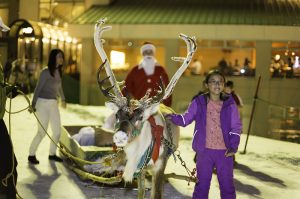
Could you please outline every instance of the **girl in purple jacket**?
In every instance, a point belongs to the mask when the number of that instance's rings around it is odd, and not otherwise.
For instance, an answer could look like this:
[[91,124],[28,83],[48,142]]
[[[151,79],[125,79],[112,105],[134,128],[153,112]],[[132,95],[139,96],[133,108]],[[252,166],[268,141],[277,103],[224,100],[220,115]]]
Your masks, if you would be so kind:
[[236,199],[236,194],[233,179],[233,156],[237,151],[240,140],[240,135],[242,127],[237,106],[234,101],[231,95],[228,95],[223,92],[225,79],[223,75],[217,71],[211,71],[207,76],[205,80],[205,84],[208,89],[207,93],[198,96],[193,99],[188,109],[185,113],[180,115],[174,114],[168,115],[174,124],[184,127],[195,121],[194,136],[192,146],[197,155],[196,162],[197,174],[198,182],[195,186],[193,195],[193,199],[207,199],[208,197],[213,170],[216,168],[220,189],[221,199]]

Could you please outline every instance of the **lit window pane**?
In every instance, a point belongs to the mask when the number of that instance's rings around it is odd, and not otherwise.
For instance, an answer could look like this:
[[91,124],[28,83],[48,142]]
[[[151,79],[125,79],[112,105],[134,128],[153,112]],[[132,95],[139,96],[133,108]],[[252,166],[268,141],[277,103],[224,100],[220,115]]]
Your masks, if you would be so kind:
[[125,53],[123,52],[113,50],[110,52],[110,56],[111,64],[112,69],[120,69],[125,67]]

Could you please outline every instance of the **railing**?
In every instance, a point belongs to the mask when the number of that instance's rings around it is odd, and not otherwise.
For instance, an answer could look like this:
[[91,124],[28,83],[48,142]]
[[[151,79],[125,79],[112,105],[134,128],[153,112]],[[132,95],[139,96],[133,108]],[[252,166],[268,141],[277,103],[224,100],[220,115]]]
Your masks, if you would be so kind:
[[268,109],[269,123],[269,131],[271,135],[278,139],[300,143],[300,107],[293,107],[274,105],[270,104]]

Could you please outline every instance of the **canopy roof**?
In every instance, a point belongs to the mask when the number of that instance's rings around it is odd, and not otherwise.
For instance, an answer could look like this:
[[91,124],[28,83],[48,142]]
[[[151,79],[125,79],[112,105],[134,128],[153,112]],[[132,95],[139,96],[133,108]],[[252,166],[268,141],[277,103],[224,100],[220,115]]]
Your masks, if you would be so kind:
[[109,19],[108,23],[113,24],[221,24],[244,25],[270,25],[293,26],[300,26],[300,1],[296,0],[115,0],[111,4],[103,6],[93,6],[72,21],[73,24],[93,24],[99,19],[105,17]]

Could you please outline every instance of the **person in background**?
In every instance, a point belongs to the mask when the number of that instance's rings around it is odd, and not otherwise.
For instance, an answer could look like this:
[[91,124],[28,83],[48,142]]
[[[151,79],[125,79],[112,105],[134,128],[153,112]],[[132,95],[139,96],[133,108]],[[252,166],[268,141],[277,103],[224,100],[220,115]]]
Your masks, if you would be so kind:
[[240,67],[239,60],[237,59],[235,59],[233,67],[233,75],[240,75],[241,65]]
[[[225,84],[224,92],[228,94],[232,94],[231,95],[233,98],[238,107],[240,116],[241,120],[242,118],[242,110],[243,104],[242,99],[234,90],[234,85],[233,81],[228,80]],[[233,158],[234,162],[234,166],[235,165],[237,164],[236,157],[234,154]]]
[[234,85],[233,81],[228,80],[225,84],[224,92],[228,93],[226,94],[231,94],[234,99],[234,100],[239,108],[243,107],[243,103],[241,98],[234,90]]
[[202,64],[199,59],[194,59],[192,63],[191,64],[190,69],[191,67],[191,73],[194,75],[199,75],[201,74]]
[[[125,86],[122,91],[123,95],[128,95],[132,98],[138,100],[145,96],[146,92],[150,89],[150,97],[155,96],[160,88],[159,87],[159,83],[161,78],[165,87],[169,84],[169,78],[165,70],[162,66],[158,64],[155,58],[156,49],[154,45],[150,42],[146,42],[141,46],[140,52],[143,57],[142,61],[137,65],[132,68],[129,72],[125,80]],[[104,124],[100,127],[105,131],[110,132],[114,130],[116,120],[116,116],[114,112],[113,114],[108,115],[104,122]],[[171,107],[172,103],[172,95],[163,101],[164,105]]]
[[[11,139],[4,121],[5,108],[7,96],[10,97],[15,97],[17,94],[17,88],[6,83],[4,75],[4,69],[0,63],[0,198],[7,199],[16,199],[17,190],[16,189],[18,173],[17,172],[17,167],[18,163],[14,153],[13,146]],[[0,37],[2,37],[2,31],[8,31],[11,29],[3,23],[1,16],[0,18]]]
[[[143,97],[146,93],[149,88],[150,90],[150,97],[156,95],[157,91],[159,90],[159,86],[160,78],[162,78],[164,85],[167,86],[169,82],[169,78],[165,70],[162,66],[158,64],[155,58],[155,54],[156,50],[155,46],[149,42],[145,42],[143,46],[141,47],[140,51],[143,57],[141,63],[133,67],[127,76],[125,80],[125,84],[127,92],[134,98],[138,100]],[[163,104],[170,107],[172,103],[172,96],[163,101]]]
[[250,66],[251,62],[247,57],[244,59],[244,66],[243,64],[244,71],[245,69],[244,75],[248,76],[253,74],[253,72]]
[[[41,73],[36,87],[34,93],[32,101],[32,107],[33,111],[36,111],[36,114],[42,125],[47,131],[49,122],[52,129],[53,135],[53,139],[55,143],[52,142],[50,143],[49,160],[55,161],[62,162],[62,159],[56,155],[56,143],[58,143],[61,133],[61,122],[58,104],[57,99],[58,95],[61,97],[62,107],[66,107],[65,99],[62,87],[61,79],[62,75],[62,68],[64,61],[64,53],[59,49],[53,49],[50,53],[48,63],[48,67],[44,68]],[[38,129],[37,133],[33,139],[30,146],[28,159],[29,163],[34,164],[40,164],[36,156],[36,152],[38,147],[45,135],[43,128],[42,128],[38,122]]]
[[244,66],[245,68],[249,68],[251,63],[251,61],[246,57],[244,60]]
[[205,81],[206,86],[208,89],[208,93],[199,96],[194,99],[189,106],[187,111],[183,114],[171,114],[166,116],[175,124],[184,127],[195,121],[195,125],[194,136],[192,146],[197,155],[197,160],[196,165],[198,182],[195,185],[193,196],[194,199],[207,198],[209,193],[211,179],[214,168],[216,168],[217,175],[220,187],[221,199],[232,199],[236,198],[236,193],[233,178],[233,155],[237,152],[240,141],[240,135],[242,127],[237,106],[232,97],[223,92],[225,81],[225,77],[218,71],[212,71],[207,74]]
[[226,62],[225,58],[222,58],[218,63],[218,68],[220,72],[224,75],[228,75],[229,73],[229,69],[227,61]]

